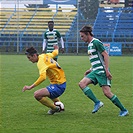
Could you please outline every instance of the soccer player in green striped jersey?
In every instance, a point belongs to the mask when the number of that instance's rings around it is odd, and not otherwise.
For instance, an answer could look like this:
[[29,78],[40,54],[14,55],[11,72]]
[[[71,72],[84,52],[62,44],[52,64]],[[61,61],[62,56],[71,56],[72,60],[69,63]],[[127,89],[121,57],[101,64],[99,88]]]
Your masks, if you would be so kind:
[[79,82],[79,86],[87,97],[91,99],[94,103],[94,108],[92,112],[92,113],[96,113],[103,105],[103,101],[102,103],[94,94],[88,85],[91,84],[95,84],[93,85],[99,84],[100,88],[101,87],[104,94],[107,98],[111,100],[113,104],[117,106],[120,110],[120,112],[119,116],[125,116],[129,114],[128,111],[122,104],[116,95],[111,92],[111,82],[112,76],[109,70],[109,58],[108,54],[105,49],[102,42],[99,40],[93,37],[92,28],[91,26],[84,26],[80,31],[80,36],[83,41],[88,43],[88,54],[91,65],[91,68],[85,72],[85,75],[83,79]]
[[[60,42],[62,47],[61,51],[62,49],[62,53],[64,53],[64,42],[62,37],[59,31],[55,29],[54,28],[54,21],[49,21],[48,24],[48,29],[45,31],[44,36],[43,45],[42,50],[44,53],[46,47],[46,53],[52,53],[54,49],[53,45],[58,45],[59,44],[59,40]],[[54,59],[56,62],[58,58],[58,57],[57,55]]]

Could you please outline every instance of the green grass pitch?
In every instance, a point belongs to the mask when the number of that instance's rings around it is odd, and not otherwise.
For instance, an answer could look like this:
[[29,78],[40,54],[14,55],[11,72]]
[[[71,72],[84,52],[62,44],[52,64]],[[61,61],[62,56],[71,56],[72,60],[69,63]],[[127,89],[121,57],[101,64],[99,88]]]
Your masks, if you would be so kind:
[[133,57],[127,57],[123,56],[119,57],[114,56],[110,57],[110,66],[111,72],[113,76],[112,85],[112,92],[118,96],[121,101],[129,111],[129,116],[125,117],[118,117],[119,109],[112,104],[103,94],[101,89],[98,85],[96,86],[91,85],[90,87],[99,99],[104,103],[104,107],[99,110],[95,115],[91,113],[94,105],[91,100],[87,98],[79,88],[78,83],[83,77],[85,71],[90,67],[90,63],[87,56],[59,56],[58,62],[62,67],[66,73],[67,83],[67,87],[65,92],[60,98],[65,106],[65,112],[57,114],[51,116],[47,115],[48,108],[42,105],[33,98],[34,91],[49,85],[49,81],[47,80],[32,90],[30,91],[22,92],[23,85],[31,85],[38,77],[38,71],[36,65],[29,62],[25,55],[0,55],[0,132],[3,133],[115,133],[120,133],[118,132],[127,133],[133,133],[133,124],[132,120],[133,112],[132,106],[133,107],[132,91],[133,87]]

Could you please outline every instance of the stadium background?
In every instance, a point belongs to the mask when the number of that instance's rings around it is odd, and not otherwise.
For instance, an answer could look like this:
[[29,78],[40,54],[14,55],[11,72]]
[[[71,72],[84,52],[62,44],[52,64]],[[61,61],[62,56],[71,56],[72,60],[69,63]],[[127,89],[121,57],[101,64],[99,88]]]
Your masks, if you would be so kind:
[[[133,55],[133,0],[126,0],[122,1],[116,0],[83,0],[48,0],[50,1],[44,0],[37,0],[39,1],[31,0],[28,1],[24,0],[1,0],[0,21],[0,50],[1,54],[5,53],[7,54],[12,53],[16,53],[20,54],[24,52],[26,47],[33,46],[37,48],[41,52],[42,47],[43,35],[44,32],[47,28],[47,23],[50,19],[55,21],[55,28],[59,30],[62,35],[65,42],[65,53],[67,54],[69,53],[82,54],[86,53],[87,44],[81,41],[79,35],[79,29],[84,25],[92,25],[93,27],[94,36],[102,41],[106,45],[111,47],[113,52],[112,55]],[[9,6],[13,3],[13,7]]]

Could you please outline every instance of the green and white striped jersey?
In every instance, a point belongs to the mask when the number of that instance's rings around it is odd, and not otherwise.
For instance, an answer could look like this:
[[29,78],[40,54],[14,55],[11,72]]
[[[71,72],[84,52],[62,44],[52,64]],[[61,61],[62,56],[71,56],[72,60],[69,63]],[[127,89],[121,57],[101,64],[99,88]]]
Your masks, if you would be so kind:
[[104,67],[105,69],[104,60],[102,54],[101,54],[105,49],[101,41],[95,38],[91,39],[93,40],[88,44],[88,53],[90,61],[92,68],[92,70],[97,72],[98,73],[104,73],[105,71]]
[[62,38],[61,37],[61,36],[58,30],[54,29],[52,30],[54,31],[49,31],[49,28],[44,34],[44,39],[48,40],[47,41],[47,50],[46,48],[47,53],[52,52],[54,49],[53,45],[58,45],[58,39]]

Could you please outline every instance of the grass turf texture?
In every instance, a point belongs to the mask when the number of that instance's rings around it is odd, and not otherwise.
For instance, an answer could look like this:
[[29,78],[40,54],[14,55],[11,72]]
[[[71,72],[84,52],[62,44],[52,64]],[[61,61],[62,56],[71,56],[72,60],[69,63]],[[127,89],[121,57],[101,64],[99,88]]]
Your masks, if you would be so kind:
[[132,82],[133,64],[133,57],[110,57],[110,68],[113,76],[112,85],[112,92],[116,94],[124,105],[129,111],[130,115],[126,117],[118,117],[119,109],[112,104],[103,94],[101,89],[98,85],[96,86],[91,85],[90,87],[99,99],[104,103],[104,107],[99,110],[96,114],[91,114],[94,105],[91,100],[88,99],[78,87],[78,83],[83,77],[84,72],[91,67],[87,56],[59,56],[58,61],[62,67],[65,71],[67,79],[67,87],[66,91],[60,98],[65,105],[65,112],[60,114],[56,114],[51,116],[47,115],[48,108],[42,105],[34,99],[33,95],[34,91],[46,86],[50,83],[47,80],[32,90],[24,92],[21,91],[24,85],[30,85],[37,79],[38,75],[38,71],[36,67],[36,64],[32,64],[24,55],[1,55],[0,58],[0,107],[0,132],[3,133],[66,133],[108,133],[117,132],[130,133],[133,131],[132,114],[133,111],[132,106],[133,106],[132,102],[132,88],[133,80]]

